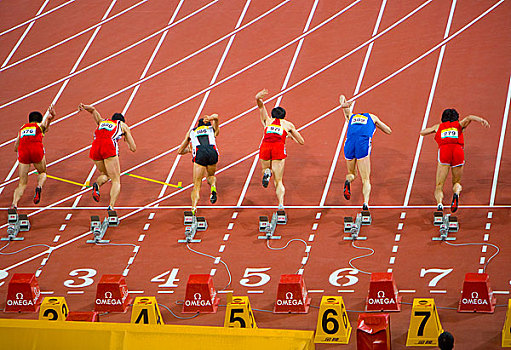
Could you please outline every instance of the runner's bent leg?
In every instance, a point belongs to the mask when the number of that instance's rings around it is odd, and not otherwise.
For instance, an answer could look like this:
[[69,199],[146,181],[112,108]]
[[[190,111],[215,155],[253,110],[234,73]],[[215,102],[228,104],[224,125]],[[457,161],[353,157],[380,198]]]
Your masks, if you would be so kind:
[[202,181],[206,167],[200,165],[196,163],[193,163],[193,182],[194,186],[191,194],[192,206],[192,210],[195,214],[196,207],[200,197],[200,192]]
[[285,159],[281,159],[283,160],[273,160],[272,163],[272,168],[274,175],[274,182],[276,190],[276,194],[278,199],[279,204],[279,208],[283,208],[284,206],[284,202],[285,188],[283,184],[283,176],[285,163]]
[[105,165],[105,161],[103,160],[94,160],[94,164],[95,163],[97,168],[100,173],[100,174],[97,178],[96,183],[99,185],[97,186],[101,186],[108,181],[108,173]]
[[445,165],[438,163],[437,167],[436,180],[436,185],[434,193],[435,198],[437,202],[437,206],[443,206],[442,202],[444,197],[443,192],[443,187],[447,176],[449,171],[450,166],[449,165]]
[[19,183],[17,187],[14,192],[13,197],[12,206],[17,207],[19,199],[21,198],[27,185],[28,181],[28,173],[30,168],[30,164],[27,164],[19,163],[18,167],[19,171]]
[[210,198],[210,202],[213,204],[215,203],[217,199],[216,182],[216,178],[215,174],[217,166],[217,164],[213,164],[215,165],[208,165],[206,169],[207,171],[207,181],[210,186],[211,192]]
[[357,160],[356,159],[352,159],[350,160],[346,159],[346,162],[348,173],[346,176],[346,180],[344,184],[343,194],[344,194],[345,199],[349,200],[351,197],[351,192],[350,183],[355,179],[356,175],[356,164]]
[[365,157],[357,160],[357,164],[360,175],[363,185],[362,189],[363,195],[364,204],[368,207],[371,189],[370,176],[371,169],[370,162],[370,157],[369,155]]
[[121,189],[120,178],[120,165],[118,156],[108,158],[104,160],[105,167],[107,176],[111,179],[112,183],[110,194],[110,200],[109,207],[113,210],[115,206],[116,201]]
[[46,167],[46,159],[44,155],[43,158],[40,163],[34,163],[34,166],[38,173],[37,187],[38,187],[42,188],[47,178]]
[[453,167],[451,168],[452,176],[453,188],[453,192],[459,195],[462,190],[462,187],[460,183],[461,181],[464,166],[462,164],[461,166]]
[[272,161],[270,160],[266,160],[260,159],[262,168],[262,175],[263,175],[262,179],[262,183],[263,187],[267,187],[269,183],[269,178],[271,177],[272,171]]

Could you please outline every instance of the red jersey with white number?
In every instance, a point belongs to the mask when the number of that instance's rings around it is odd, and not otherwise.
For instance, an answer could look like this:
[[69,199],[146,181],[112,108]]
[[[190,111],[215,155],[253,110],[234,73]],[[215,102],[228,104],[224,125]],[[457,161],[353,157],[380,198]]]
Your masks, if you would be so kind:
[[460,125],[458,120],[453,122],[444,122],[440,124],[438,129],[435,135],[435,139],[439,146],[450,144],[458,144],[464,147],[464,139],[461,125]]
[[262,142],[267,142],[271,143],[278,142],[285,143],[286,138],[287,136],[287,132],[281,125],[280,119],[275,118],[273,121],[270,125],[266,126],[264,130],[264,136]]
[[35,142],[42,143],[42,139],[44,135],[43,131],[38,123],[27,123],[22,126],[19,132],[19,138],[21,147],[29,143],[33,143]]
[[102,139],[110,139],[116,143],[121,138],[122,134],[122,130],[121,126],[120,121],[116,120],[107,120],[100,121],[97,128],[94,133],[94,138],[97,139],[101,138]]

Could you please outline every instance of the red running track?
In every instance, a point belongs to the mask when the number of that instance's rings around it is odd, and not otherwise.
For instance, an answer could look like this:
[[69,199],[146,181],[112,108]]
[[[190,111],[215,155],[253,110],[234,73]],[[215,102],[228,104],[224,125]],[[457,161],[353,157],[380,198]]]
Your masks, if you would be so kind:
[[[36,180],[33,174],[19,210],[30,215],[32,226],[24,241],[11,243],[0,252],[18,254],[0,255],[0,268],[8,273],[0,282],[0,308],[4,307],[8,281],[13,273],[37,272],[42,291],[65,296],[71,310],[92,310],[97,282],[104,273],[126,274],[129,290],[155,296],[178,314],[189,273],[213,273],[216,289],[233,290],[235,295],[249,295],[254,309],[272,310],[280,274],[299,272],[303,262],[303,275],[316,307],[323,295],[343,295],[354,328],[368,290],[369,272],[392,271],[406,303],[417,297],[435,297],[443,327],[455,335],[457,348],[478,349],[498,346],[506,308],[498,306],[494,314],[460,314],[450,308],[456,307],[465,273],[486,270],[499,305],[507,304],[511,288],[508,268],[510,239],[505,234],[511,207],[509,135],[506,131],[510,94],[510,3],[470,1],[386,2],[377,1],[335,2],[305,0],[283,1],[151,1],[141,2],[75,1],[36,20],[14,51],[28,24],[0,36],[0,112],[3,127],[0,133],[0,206],[6,210],[17,182],[12,140],[30,110],[43,110],[54,100],[60,121],[54,124],[45,139],[49,174],[84,184],[93,169],[87,154],[95,122],[88,115],[74,113],[79,102],[94,102],[104,115],[123,110],[137,142],[137,153],[121,150],[121,170],[161,181],[185,184],[182,190],[124,176],[117,211],[123,219],[120,227],[107,230],[112,243],[125,245],[95,246],[86,244],[90,214],[104,214],[105,198],[98,207],[88,192],[75,185],[48,179],[39,208],[32,205],[30,192]],[[356,99],[355,110],[375,113],[394,129],[391,137],[376,132],[372,157],[372,225],[361,230],[370,239],[356,244],[376,251],[371,257],[354,260],[356,283],[346,286],[350,259],[367,253],[342,240],[343,216],[355,215],[361,205],[360,180],[354,181],[352,201],[342,199],[345,165],[342,157],[343,121],[337,107],[340,92]],[[432,223],[436,148],[432,137],[419,141],[420,128],[437,122],[443,108],[455,107],[463,114],[482,115],[491,122],[490,130],[471,124],[466,133],[466,160],[456,243],[475,243],[479,245],[451,246],[430,240],[439,233]],[[278,103],[286,108],[290,120],[300,129],[307,143],[303,147],[289,142],[285,178],[289,224],[276,230],[283,240],[271,242],[271,247],[282,247],[291,239],[298,239],[282,250],[269,250],[264,241],[256,239],[258,215],[270,215],[277,203],[272,186],[264,190],[260,184],[260,167],[254,160],[262,132],[254,101],[255,93],[266,86],[272,97],[284,90]],[[190,205],[191,166],[189,156],[177,157],[176,148],[197,116],[217,112],[223,122],[218,140],[220,151],[217,206],[207,204],[207,190],[203,189],[200,212],[208,219],[209,227],[192,249],[220,258],[228,267],[232,282],[224,265],[190,250],[176,241],[183,236],[182,211]],[[259,328],[315,329],[318,309],[313,307],[307,315],[283,315],[254,311]],[[43,3],[11,1],[0,2],[0,33],[35,16]],[[393,348],[404,348],[411,307],[405,304],[402,311],[391,315]],[[180,321],[163,309],[165,323],[222,326],[224,309],[215,314]],[[121,12],[119,16],[71,40],[17,64],[13,64]],[[128,322],[129,314],[108,314],[102,321]],[[170,29],[116,55],[121,50],[170,25]],[[431,268],[449,272],[435,284]],[[35,318],[34,314],[4,314],[0,317]],[[41,14],[65,2],[49,1]],[[495,249],[490,243],[500,247],[500,253],[486,265]],[[166,281],[174,270],[179,281]],[[347,348],[356,348],[354,334]],[[276,103],[276,98],[266,103],[270,109]],[[252,275],[258,268],[264,279]],[[446,185],[447,201],[452,194]]]

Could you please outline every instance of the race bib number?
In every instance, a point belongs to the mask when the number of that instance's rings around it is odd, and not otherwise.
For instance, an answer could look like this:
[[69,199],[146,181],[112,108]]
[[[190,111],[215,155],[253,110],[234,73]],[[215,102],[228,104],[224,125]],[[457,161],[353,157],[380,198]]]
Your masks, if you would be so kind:
[[271,133],[281,135],[283,135],[283,128],[281,126],[275,125],[269,125],[267,129],[267,133]]
[[206,128],[197,128],[195,131],[197,136],[207,135],[208,133],[208,129]]
[[100,124],[98,129],[100,130],[104,129],[105,130],[112,131],[116,127],[116,123],[115,123],[108,121],[102,121]]
[[22,129],[20,133],[20,138],[23,138],[25,136],[36,136],[36,127],[29,127]]
[[352,119],[351,124],[360,124],[364,125],[367,124],[367,117],[363,115],[355,115],[357,116],[353,116]]
[[447,129],[443,129],[441,132],[441,137],[442,139],[447,138],[458,138],[458,130],[455,128],[449,128]]

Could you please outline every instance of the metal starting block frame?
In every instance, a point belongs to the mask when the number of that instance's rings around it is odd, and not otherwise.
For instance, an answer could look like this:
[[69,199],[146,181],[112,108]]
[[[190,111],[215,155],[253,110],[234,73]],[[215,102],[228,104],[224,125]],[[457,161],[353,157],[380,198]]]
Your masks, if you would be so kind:
[[349,240],[353,241],[358,240],[366,240],[368,237],[359,237],[360,230],[362,225],[369,225],[373,222],[369,211],[363,211],[357,214],[355,220],[351,217],[344,217],[344,233],[350,233],[350,237],[343,237],[343,240]]
[[259,216],[259,232],[263,232],[265,235],[258,236],[258,239],[264,239],[268,240],[273,239],[281,239],[281,236],[276,236],[274,235],[277,225],[283,225],[287,224],[287,215],[284,210],[278,210],[274,213],[273,213],[271,221],[269,220],[268,216]]
[[185,231],[185,239],[178,240],[179,243],[200,243],[202,239],[195,239],[195,235],[197,231],[205,231],[208,227],[206,219],[203,217],[198,217],[194,215],[192,211],[184,211],[184,225],[186,226]]
[[97,243],[108,243],[111,241],[103,239],[103,238],[107,231],[108,227],[115,227],[119,225],[119,219],[115,210],[108,210],[108,217],[101,222],[99,216],[95,215],[91,216],[91,220],[90,229],[94,236],[92,240],[87,240],[86,243],[96,244]]
[[452,241],[457,239],[454,237],[449,237],[448,234],[450,232],[459,232],[459,225],[457,217],[453,216],[449,214],[444,215],[442,211],[436,211],[434,214],[434,225],[439,226],[440,236],[431,238],[434,241]]
[[16,209],[10,208],[8,211],[8,218],[7,237],[0,238],[1,241],[19,241],[24,240],[24,237],[17,237],[18,233],[24,231],[29,231],[31,226],[26,214],[18,214]]

